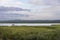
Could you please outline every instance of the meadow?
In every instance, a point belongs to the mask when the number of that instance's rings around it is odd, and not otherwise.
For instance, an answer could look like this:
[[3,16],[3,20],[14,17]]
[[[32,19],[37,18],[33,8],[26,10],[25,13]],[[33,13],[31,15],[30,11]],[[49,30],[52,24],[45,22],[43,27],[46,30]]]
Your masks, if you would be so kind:
[[4,26],[0,26],[0,40],[60,40],[60,25],[56,25],[54,26],[55,25],[48,27],[50,26],[10,26],[12,27]]

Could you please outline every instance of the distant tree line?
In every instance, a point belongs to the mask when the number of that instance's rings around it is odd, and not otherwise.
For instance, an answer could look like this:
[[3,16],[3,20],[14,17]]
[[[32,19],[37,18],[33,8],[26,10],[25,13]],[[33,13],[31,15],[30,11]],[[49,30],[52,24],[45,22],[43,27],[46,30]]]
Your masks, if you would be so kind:
[[8,20],[6,21],[0,21],[0,23],[60,23],[60,20]]

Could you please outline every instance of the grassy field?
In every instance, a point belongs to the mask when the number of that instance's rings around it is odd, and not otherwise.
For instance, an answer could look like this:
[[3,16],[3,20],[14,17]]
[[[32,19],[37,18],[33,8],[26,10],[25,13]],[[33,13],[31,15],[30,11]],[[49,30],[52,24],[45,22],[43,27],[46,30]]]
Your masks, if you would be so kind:
[[19,26],[21,27],[15,26],[10,27],[6,26],[1,26],[0,29],[0,40],[60,40],[60,25],[56,25],[54,26],[49,27],[47,26],[43,26],[45,27],[39,26],[34,26],[36,27],[30,26],[31,27],[25,26]]

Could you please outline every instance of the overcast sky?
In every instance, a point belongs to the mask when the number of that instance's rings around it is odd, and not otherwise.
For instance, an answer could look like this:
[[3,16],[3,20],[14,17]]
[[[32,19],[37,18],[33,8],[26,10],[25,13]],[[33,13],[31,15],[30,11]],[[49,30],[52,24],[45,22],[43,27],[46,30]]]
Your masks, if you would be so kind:
[[[13,19],[14,20],[14,19],[22,19],[22,20],[60,20],[60,0],[0,0],[0,20],[12,20]],[[13,9],[14,9],[14,10]],[[13,11],[12,11],[13,10]]]

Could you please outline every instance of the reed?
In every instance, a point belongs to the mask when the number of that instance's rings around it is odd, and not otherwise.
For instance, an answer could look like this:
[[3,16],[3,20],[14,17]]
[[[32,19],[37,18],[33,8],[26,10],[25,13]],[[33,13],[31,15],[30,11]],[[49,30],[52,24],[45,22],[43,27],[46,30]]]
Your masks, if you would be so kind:
[[22,26],[18,27],[19,26],[15,26],[7,27],[9,26],[2,27],[4,26],[0,27],[0,40],[60,40],[60,26],[58,24],[57,26],[48,27],[44,27],[34,26],[36,27],[29,26],[31,27],[26,26]]

